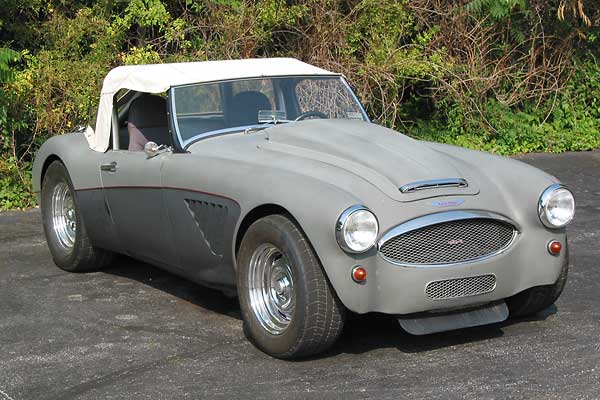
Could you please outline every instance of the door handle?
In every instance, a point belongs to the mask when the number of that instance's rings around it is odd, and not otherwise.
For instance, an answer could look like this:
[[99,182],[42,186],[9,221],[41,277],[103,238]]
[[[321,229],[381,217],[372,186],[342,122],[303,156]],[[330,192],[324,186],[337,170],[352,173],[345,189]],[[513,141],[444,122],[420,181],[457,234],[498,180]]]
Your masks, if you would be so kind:
[[116,172],[117,167],[117,163],[113,161],[114,162],[112,162],[108,164],[102,164],[100,165],[100,169],[101,171]]

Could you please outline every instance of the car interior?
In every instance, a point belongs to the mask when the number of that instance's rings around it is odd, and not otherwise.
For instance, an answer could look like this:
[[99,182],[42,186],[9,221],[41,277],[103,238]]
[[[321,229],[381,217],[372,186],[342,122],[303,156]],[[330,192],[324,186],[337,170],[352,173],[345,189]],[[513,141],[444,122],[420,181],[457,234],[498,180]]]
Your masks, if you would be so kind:
[[258,114],[259,110],[271,110],[272,106],[271,102],[266,95],[257,91],[249,90],[235,94],[231,99],[226,116],[222,112],[208,113],[201,113],[178,114],[179,127],[181,131],[188,132],[207,132],[220,130],[232,126],[246,126],[258,124]]
[[160,96],[143,93],[143,94],[132,101],[129,110],[127,125],[129,139],[128,148],[131,151],[141,151],[146,141],[151,141],[158,144],[171,145],[171,137],[169,133],[166,99]]
[[[282,121],[303,118],[345,118],[362,119],[363,117],[355,102],[338,81],[329,86],[326,79],[315,81],[299,78],[256,79],[182,86],[173,91],[172,100],[174,104],[179,134],[183,142],[198,137],[204,133],[234,128],[259,125],[259,112],[275,112],[281,114],[277,118]],[[166,94],[152,94],[133,91],[125,89],[117,93],[116,101],[117,119],[119,130],[119,149],[142,152],[147,141],[166,146],[174,146],[173,138],[170,132],[167,101]],[[323,93],[327,94],[324,98],[318,97]],[[319,112],[322,107],[327,113]]]
[[[164,96],[139,92],[129,91],[117,99],[117,104],[119,127],[119,148],[131,151],[143,151],[144,142],[151,141],[161,145],[172,146],[172,136],[169,132],[167,105],[167,101]],[[229,125],[240,126],[258,124],[258,110],[272,110],[271,102],[266,95],[260,92],[250,90],[238,93],[232,97],[229,114],[230,118]],[[198,132],[215,131],[227,127],[223,113],[218,115],[205,115],[200,118],[196,115],[180,118],[181,128]]]

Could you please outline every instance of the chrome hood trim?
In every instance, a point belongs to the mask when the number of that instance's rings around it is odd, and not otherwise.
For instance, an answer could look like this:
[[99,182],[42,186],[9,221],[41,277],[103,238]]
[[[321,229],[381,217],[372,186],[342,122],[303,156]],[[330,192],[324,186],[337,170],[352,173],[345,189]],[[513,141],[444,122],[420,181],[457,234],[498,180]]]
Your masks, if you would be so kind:
[[459,188],[465,188],[469,186],[466,180],[461,178],[446,178],[444,179],[437,179],[421,181],[414,182],[403,185],[398,189],[403,193],[408,193],[420,190],[431,189],[446,188],[450,187]]

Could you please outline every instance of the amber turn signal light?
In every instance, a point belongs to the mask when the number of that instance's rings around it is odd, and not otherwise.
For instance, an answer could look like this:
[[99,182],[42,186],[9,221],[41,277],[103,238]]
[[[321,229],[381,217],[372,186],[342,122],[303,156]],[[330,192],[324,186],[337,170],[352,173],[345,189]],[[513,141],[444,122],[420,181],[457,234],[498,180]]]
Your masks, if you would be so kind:
[[352,278],[355,282],[360,283],[365,282],[367,277],[367,273],[366,269],[360,266],[357,266],[352,269]]
[[562,246],[560,242],[556,240],[551,240],[548,245],[548,249],[549,253],[553,255],[559,255],[562,249]]

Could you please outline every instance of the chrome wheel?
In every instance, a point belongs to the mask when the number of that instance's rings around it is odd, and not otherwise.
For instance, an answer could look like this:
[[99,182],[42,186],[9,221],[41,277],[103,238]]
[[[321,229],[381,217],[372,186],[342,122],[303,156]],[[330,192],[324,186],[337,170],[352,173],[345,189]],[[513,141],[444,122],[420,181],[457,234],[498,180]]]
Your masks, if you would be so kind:
[[59,245],[65,249],[70,251],[73,247],[75,241],[77,225],[76,218],[76,213],[73,198],[70,187],[64,182],[60,182],[53,188],[52,199],[52,223],[54,232],[58,240]]
[[295,303],[294,281],[292,272],[287,257],[275,246],[269,243],[264,243],[257,247],[253,253],[249,264],[248,281],[250,305],[256,317],[264,329],[275,336],[284,332],[292,320]]

